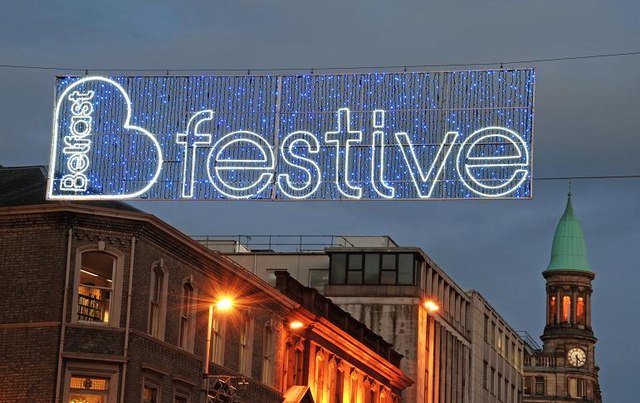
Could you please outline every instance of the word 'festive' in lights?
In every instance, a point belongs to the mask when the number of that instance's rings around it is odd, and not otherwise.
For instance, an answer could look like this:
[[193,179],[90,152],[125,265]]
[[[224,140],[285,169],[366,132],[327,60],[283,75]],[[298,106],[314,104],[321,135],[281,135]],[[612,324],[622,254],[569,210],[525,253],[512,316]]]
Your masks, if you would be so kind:
[[[190,107],[188,111],[174,114],[170,121],[166,117],[169,95],[157,95],[163,114],[144,108],[150,101],[139,95],[129,95],[123,83],[104,77],[85,77],[64,84],[56,103],[48,199],[112,199],[143,198],[202,199],[352,199],[443,199],[451,192],[458,197],[490,198],[522,196],[523,187],[530,183],[530,131],[525,137],[515,129],[520,126],[487,125],[465,126],[446,124],[456,118],[455,112],[443,112],[439,109],[407,119],[408,112],[396,109],[339,107],[325,112],[280,112],[286,88],[268,91],[250,102],[264,102],[263,112],[245,112],[223,111],[221,107],[207,108],[207,99],[197,101],[205,108]],[[421,121],[417,116],[430,120],[429,113],[444,119]],[[191,93],[185,92],[171,102],[179,102]],[[279,86],[283,87],[283,78],[278,78]],[[270,88],[268,78],[263,87]],[[426,129],[429,139],[421,135]],[[523,196],[530,195],[528,186]]]

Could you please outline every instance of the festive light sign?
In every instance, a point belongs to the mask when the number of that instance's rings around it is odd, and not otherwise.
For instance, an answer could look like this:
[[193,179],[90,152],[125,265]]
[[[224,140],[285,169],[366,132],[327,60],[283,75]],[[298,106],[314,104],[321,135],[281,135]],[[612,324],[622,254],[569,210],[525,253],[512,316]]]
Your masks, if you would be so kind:
[[532,69],[483,71],[281,76],[132,77],[65,77],[57,80],[48,199],[269,199],[273,200],[330,199],[368,200],[381,199],[531,198],[531,185],[534,73]]

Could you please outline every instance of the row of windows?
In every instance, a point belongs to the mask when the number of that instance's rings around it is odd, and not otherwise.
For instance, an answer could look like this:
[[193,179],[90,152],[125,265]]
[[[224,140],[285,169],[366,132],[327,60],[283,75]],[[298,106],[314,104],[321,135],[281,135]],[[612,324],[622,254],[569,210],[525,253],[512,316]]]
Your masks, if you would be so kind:
[[505,377],[500,373],[498,372],[496,378],[496,370],[492,365],[489,369],[489,364],[487,361],[483,361],[483,386],[485,390],[489,391],[492,395],[496,396],[499,401],[503,401],[509,403],[515,403],[519,401],[519,391],[517,397],[516,393],[516,385],[512,383]]
[[414,285],[416,282],[416,273],[419,266],[419,261],[415,255],[410,253],[332,253],[330,256],[330,284],[345,284],[398,285]]
[[[121,295],[122,279],[122,259],[117,255],[103,251],[90,250],[80,253],[80,266],[76,296],[76,318],[78,322],[110,325],[119,326],[119,317],[120,299],[115,295]],[[151,275],[149,299],[149,313],[147,331],[151,336],[164,340],[167,300],[168,274],[164,268],[161,260],[151,267]],[[189,351],[193,351],[195,324],[195,313],[193,305],[195,298],[195,288],[190,277],[184,280],[181,288],[179,333],[178,346]]]
[[586,297],[584,293],[577,293],[573,299],[571,295],[558,293],[549,296],[549,307],[548,320],[550,324],[555,324],[562,323],[584,325],[586,324],[585,309],[585,305]]
[[315,401],[331,403],[390,403],[396,400],[391,390],[338,357],[327,352],[323,348],[312,343],[309,351],[305,351],[304,344],[301,339],[292,339],[287,344],[286,356],[287,364],[286,385],[297,385],[305,382],[299,380],[302,375],[303,358],[305,353],[309,353],[309,371],[311,375],[309,383]]
[[[80,263],[79,278],[76,296],[77,303],[76,318],[78,322],[118,326],[118,318],[113,312],[119,310],[120,300],[114,296],[122,286],[122,267],[122,259],[114,254],[92,250],[80,253]],[[148,334],[160,340],[164,340],[167,309],[168,281],[168,273],[161,259],[152,266],[150,275],[149,306],[147,329]],[[188,277],[182,281],[179,303],[179,329],[177,345],[182,349],[193,352],[194,348],[196,316],[196,291],[192,278]],[[239,351],[238,372],[250,376],[252,363],[254,320],[245,312],[238,323]],[[262,382],[271,385],[274,371],[274,345],[273,328],[270,322],[263,329],[263,351]],[[226,320],[215,315],[212,328],[211,350],[211,361],[224,366],[224,348],[226,340]]]
[[[118,366],[107,364],[95,364],[71,361],[67,365],[67,369],[65,374],[64,401],[74,403],[100,403],[115,402],[119,393],[120,374]],[[192,391],[188,385],[175,381],[171,390],[163,390],[160,381],[155,377],[145,373],[142,378],[141,395],[136,401],[144,403],[156,403],[162,401],[167,401],[167,397],[172,397],[173,403],[189,403],[193,401]]]
[[509,334],[502,329],[494,320],[490,320],[489,315],[485,314],[484,316],[483,331],[484,342],[490,345],[506,360],[517,368],[520,368],[520,359],[522,352],[521,348],[516,348],[516,342],[510,339]]
[[[542,396],[546,395],[546,380],[544,376],[528,376],[524,378],[524,395],[533,395]],[[587,382],[585,379],[573,378],[567,378],[567,396],[574,398],[580,398],[587,397]]]

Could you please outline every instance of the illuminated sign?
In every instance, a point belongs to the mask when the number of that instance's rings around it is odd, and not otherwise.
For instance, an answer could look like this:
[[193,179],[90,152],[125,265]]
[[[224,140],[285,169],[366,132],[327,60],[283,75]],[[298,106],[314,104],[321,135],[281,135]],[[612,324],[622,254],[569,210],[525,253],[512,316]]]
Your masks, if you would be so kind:
[[483,198],[531,198],[534,72],[530,69],[483,71],[281,76],[133,77],[65,77],[57,80],[48,194],[49,199],[182,199],[351,200]]

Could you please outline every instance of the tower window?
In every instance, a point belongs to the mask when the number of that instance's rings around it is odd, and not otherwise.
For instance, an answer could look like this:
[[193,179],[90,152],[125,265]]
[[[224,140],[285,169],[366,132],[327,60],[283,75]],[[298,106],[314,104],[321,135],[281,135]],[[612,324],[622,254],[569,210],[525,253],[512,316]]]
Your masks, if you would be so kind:
[[585,323],[585,299],[583,295],[577,297],[576,304],[576,323],[582,325],[586,324]]
[[571,323],[571,297],[567,295],[566,295],[562,297],[562,322],[565,323]]
[[550,323],[552,324],[556,324],[558,323],[557,310],[557,303],[556,296],[551,296],[549,302],[549,313]]

